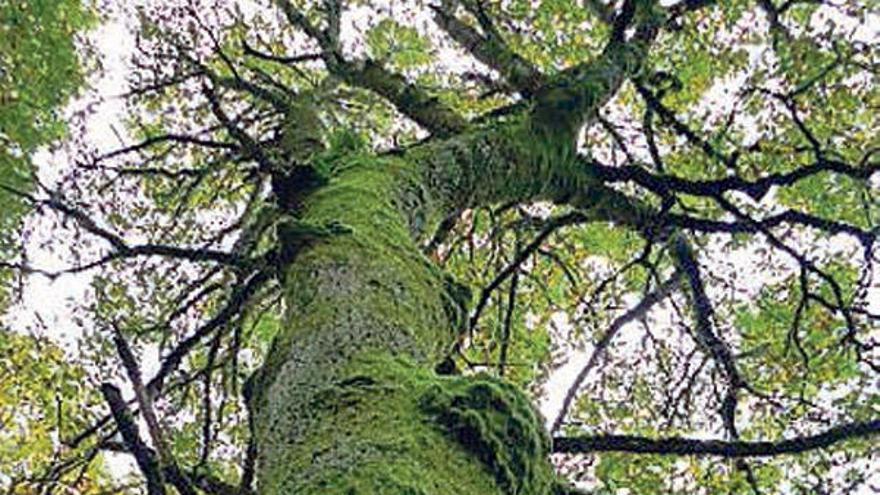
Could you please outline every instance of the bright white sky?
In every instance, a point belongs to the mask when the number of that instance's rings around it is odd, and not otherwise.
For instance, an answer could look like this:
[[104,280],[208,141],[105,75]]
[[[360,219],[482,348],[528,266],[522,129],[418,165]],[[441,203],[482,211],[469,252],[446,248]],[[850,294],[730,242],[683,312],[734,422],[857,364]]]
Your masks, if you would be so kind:
[[[86,298],[90,283],[90,274],[60,276],[53,281],[41,276],[30,276],[25,285],[22,303],[15,308],[7,322],[11,328],[51,335],[74,354],[81,330],[71,319],[71,308]],[[124,17],[114,17],[99,27],[92,35],[102,56],[104,73],[94,80],[95,94],[118,95],[126,90],[127,62],[134,50],[134,39]],[[554,372],[544,387],[546,394],[539,406],[548,422],[554,418],[561,405],[565,393],[593,350],[590,342],[582,342],[573,346],[565,359],[566,363]],[[120,146],[117,133],[123,131],[124,103],[120,98],[109,96],[98,107],[96,113],[88,121],[88,137],[99,149],[109,150]],[[30,222],[38,228],[29,248],[30,263],[46,270],[60,270],[69,265],[69,260],[43,245],[58,237],[43,219],[31,217]],[[740,280],[753,280],[753,290],[757,289],[768,280],[753,261],[756,245],[716,260],[719,271],[726,265],[740,271]],[[41,180],[49,185],[64,173],[66,160],[65,155],[42,152],[37,157]],[[460,73],[472,68],[475,63],[462,57],[458,50],[448,46],[441,49],[438,60],[450,71]],[[735,80],[716,85],[705,97],[705,108],[723,108],[733,103],[723,91],[725,84],[737,85]],[[635,322],[623,328],[615,342],[622,345],[615,352],[635,351],[637,339],[633,338],[638,332]],[[853,36],[862,41],[876,43],[880,36],[880,22],[871,22],[858,29]],[[109,460],[112,472],[121,473],[131,472],[135,465],[127,455],[110,455]],[[141,358],[145,377],[152,376],[158,364],[158,357],[154,349]],[[356,24],[361,25],[371,19],[371,10],[366,7],[355,7],[348,17]],[[433,23],[424,8],[413,23],[433,30]],[[846,21],[827,9],[814,17],[817,26],[830,17],[839,22]],[[661,310],[652,312],[655,326],[669,319],[669,313]],[[764,55],[763,47],[755,46],[748,51],[753,64]],[[556,322],[561,331],[559,337],[564,337],[570,324],[560,317]],[[880,485],[880,466],[865,466],[879,473],[874,476],[873,484]],[[874,311],[880,311],[880,293],[872,301]],[[831,250],[846,250],[844,245],[828,245]],[[360,36],[352,31],[343,34],[343,39]],[[71,104],[71,112],[84,104],[80,101]],[[137,4],[149,4],[158,0],[142,0]],[[743,22],[764,22],[760,17]],[[389,11],[396,9],[393,0],[388,6]],[[867,493],[868,483],[861,493]]]

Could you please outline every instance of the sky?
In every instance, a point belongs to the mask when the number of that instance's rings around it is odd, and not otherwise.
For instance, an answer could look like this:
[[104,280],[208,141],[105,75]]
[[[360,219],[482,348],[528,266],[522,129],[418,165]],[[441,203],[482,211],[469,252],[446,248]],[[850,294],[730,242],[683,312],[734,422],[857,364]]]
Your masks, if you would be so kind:
[[[103,69],[101,75],[93,80],[95,94],[106,95],[88,122],[88,137],[99,149],[108,150],[120,146],[119,135],[125,113],[123,100],[114,96],[122,93],[126,87],[125,75],[134,44],[131,26],[127,24],[125,18],[115,17],[104,23],[91,34],[101,54]],[[71,308],[87,298],[90,285],[90,274],[63,275],[53,280],[39,276],[28,277],[21,301],[7,320],[10,327],[18,329],[36,329],[41,333],[45,332],[73,352],[82,329],[71,320]],[[547,393],[540,403],[540,409],[549,424],[555,417],[566,392],[592,351],[592,343],[584,341],[572,346],[562,360],[565,364],[554,371],[542,389]],[[50,245],[58,240],[49,223],[37,217],[30,217],[35,234],[28,249],[31,264],[47,270],[60,270],[69,265],[69,261]],[[736,270],[747,270],[741,274],[744,278],[754,280],[755,291],[768,280],[754,261],[756,245],[745,249],[727,256],[726,261]],[[63,174],[68,156],[43,151],[36,156],[42,182],[51,184]],[[462,57],[460,51],[449,45],[440,50],[439,61],[450,71],[461,73],[473,67],[474,63]],[[736,81],[724,81],[709,91],[703,101],[707,108],[721,108],[732,103],[729,94],[724,92],[725,84],[736,85]],[[618,352],[636,349],[637,321],[623,328],[620,334]],[[880,19],[856,30],[853,36],[866,42],[876,43],[880,37]],[[109,466],[114,473],[130,473],[135,467],[129,456],[114,454],[108,456]],[[158,365],[158,356],[154,349],[148,349],[141,358],[145,377],[151,377]],[[363,24],[370,16],[367,7],[355,7],[349,15],[353,25]],[[555,322],[561,339],[571,324],[559,315]],[[651,313],[656,325],[671,317],[669,311],[660,310]],[[752,63],[758,63],[764,54],[762,47],[755,46],[749,53]],[[81,108],[85,101],[75,101],[67,111],[71,114]],[[415,18],[414,23],[432,26],[431,17]],[[880,292],[871,299],[875,310],[880,312]],[[845,251],[848,246],[831,244],[828,249]],[[825,23],[829,17],[819,13],[814,22]],[[880,474],[876,474],[873,483],[880,486]],[[350,32],[342,38],[353,38],[358,34]],[[118,384],[130,393],[127,383]],[[831,16],[832,20],[843,23],[843,19]],[[880,473],[880,465],[869,467]],[[393,12],[395,4],[389,3],[388,10]],[[758,18],[752,22],[764,22]]]

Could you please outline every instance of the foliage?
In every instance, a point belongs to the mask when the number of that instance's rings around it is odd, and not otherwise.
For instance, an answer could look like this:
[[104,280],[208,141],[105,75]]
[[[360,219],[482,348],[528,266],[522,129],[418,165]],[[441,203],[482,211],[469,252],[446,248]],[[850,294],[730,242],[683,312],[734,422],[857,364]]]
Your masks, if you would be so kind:
[[12,0],[0,3],[0,185],[0,204],[5,205],[0,218],[0,256],[8,257],[17,244],[13,235],[28,205],[9,190],[28,191],[33,185],[33,172],[32,156],[40,148],[64,136],[65,122],[61,114],[64,105],[85,83],[82,54],[75,44],[75,38],[94,24],[96,18],[93,9],[79,0]]
[[[44,0],[0,2],[0,205],[0,259],[8,259],[20,248],[21,240],[17,237],[22,219],[30,207],[19,194],[33,190],[35,172],[34,155],[40,148],[64,137],[67,127],[63,114],[64,106],[84,86],[89,62],[84,47],[77,44],[78,38],[96,23],[97,17],[93,6],[79,0],[48,1]],[[61,347],[49,339],[23,335],[0,326],[0,401],[0,486],[12,493],[31,493],[39,478],[44,485],[66,484],[85,494],[99,491],[107,482],[102,464],[103,453],[94,449],[88,462],[81,462],[72,467],[79,471],[55,473],[54,462],[67,451],[62,440],[77,434],[94,419],[87,412],[96,403],[96,394],[85,382],[87,373],[80,363],[72,363]],[[5,310],[9,291],[5,285],[11,272],[0,262],[0,309]]]
[[95,493],[108,482],[100,461],[102,457],[100,451],[95,451],[91,460],[77,464],[75,471],[54,475],[52,467],[57,458],[67,451],[62,442],[88,426],[93,418],[83,413],[97,403],[96,393],[86,382],[87,372],[83,369],[69,363],[61,348],[47,339],[21,335],[5,330],[0,333],[0,372],[4,378],[0,386],[0,446],[0,486],[14,494],[31,493],[38,484],[37,479],[44,477],[39,483],[68,485],[82,493]]

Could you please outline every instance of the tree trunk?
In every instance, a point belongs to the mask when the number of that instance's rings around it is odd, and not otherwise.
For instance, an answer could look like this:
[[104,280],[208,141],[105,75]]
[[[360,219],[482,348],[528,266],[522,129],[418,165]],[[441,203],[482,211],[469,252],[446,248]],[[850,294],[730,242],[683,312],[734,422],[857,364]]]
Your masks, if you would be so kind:
[[518,390],[488,377],[442,377],[432,370],[449,350],[465,315],[460,298],[455,296],[454,285],[418,250],[414,241],[416,210],[425,210],[424,198],[418,198],[420,176],[404,160],[349,158],[331,183],[311,195],[302,206],[302,216],[288,228],[300,230],[288,239],[301,239],[304,225],[317,233],[286,268],[284,284],[286,313],[283,329],[256,381],[251,401],[258,447],[258,476],[260,493],[389,493],[436,494],[547,493],[553,475],[547,460],[549,444],[539,417]]
[[449,352],[466,317],[466,307],[455,285],[417,249],[416,242],[437,220],[457,209],[506,201],[551,200],[581,208],[585,216],[630,223],[641,221],[639,211],[607,188],[595,188],[575,154],[576,131],[636,68],[631,51],[614,49],[573,74],[580,83],[543,88],[534,112],[412,149],[401,156],[348,156],[331,165],[331,182],[302,199],[296,218],[278,234],[294,257],[284,268],[285,320],[260,373],[254,379],[250,401],[258,453],[257,481],[260,493],[431,494],[546,494],[558,489],[548,457],[549,441],[539,415],[521,391],[489,376],[438,376],[433,369]]

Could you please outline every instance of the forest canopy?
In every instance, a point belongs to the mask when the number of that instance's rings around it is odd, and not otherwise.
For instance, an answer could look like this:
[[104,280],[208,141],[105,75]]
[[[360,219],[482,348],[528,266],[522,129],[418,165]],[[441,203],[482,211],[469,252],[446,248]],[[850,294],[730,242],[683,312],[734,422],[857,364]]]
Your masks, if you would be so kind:
[[[0,335],[0,488],[11,494],[62,492],[237,495],[287,493],[482,493],[559,494],[869,493],[880,489],[880,290],[875,274],[880,208],[879,5],[876,0],[617,0],[380,0],[189,0],[82,3],[14,0],[0,5],[0,246],[5,318]],[[106,62],[113,43],[129,47],[123,64]],[[51,302],[64,285],[84,287],[66,302]],[[107,93],[107,77],[126,82]]]

